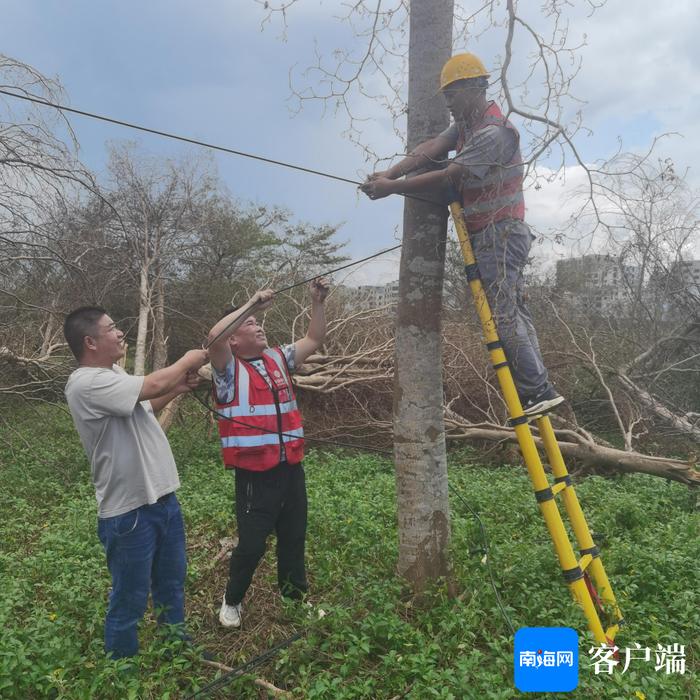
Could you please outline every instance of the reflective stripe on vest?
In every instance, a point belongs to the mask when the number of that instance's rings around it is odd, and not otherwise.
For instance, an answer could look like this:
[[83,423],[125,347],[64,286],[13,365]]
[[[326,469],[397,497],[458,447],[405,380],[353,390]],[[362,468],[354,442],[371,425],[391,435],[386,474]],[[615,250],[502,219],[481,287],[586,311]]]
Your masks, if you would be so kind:
[[[251,363],[234,358],[235,366],[233,400],[226,404],[217,404],[217,411],[220,415],[218,423],[225,465],[229,468],[238,467],[256,471],[264,471],[277,465],[280,461],[280,453],[283,445],[288,463],[299,463],[303,458],[303,431],[301,417],[294,394],[291,380],[281,349],[264,349],[262,360],[268,375],[269,383]],[[285,400],[276,402],[276,397],[281,393],[286,393]]]
[[[250,447],[264,445],[279,445],[279,437],[277,433],[273,434],[268,433],[260,436],[229,436],[222,439],[222,447]],[[292,430],[283,433],[283,441],[286,443],[297,439],[303,437],[303,428]]]
[[[477,231],[493,223],[508,218],[524,220],[525,207],[522,188],[524,169],[518,144],[509,162],[505,164],[494,164],[482,179],[473,179],[461,190],[467,229],[471,232]],[[472,134],[491,125],[501,126],[513,130],[519,143],[519,135],[514,126],[506,119],[497,105],[491,103],[480,121],[473,129]],[[458,154],[464,146],[467,137],[464,129],[460,127],[457,145]]]
[[[262,405],[228,406],[218,409],[218,413],[227,417],[247,417],[252,415],[261,416],[276,415],[276,406],[273,404],[264,404]],[[280,412],[287,413],[298,408],[296,400],[288,402],[280,403]]]

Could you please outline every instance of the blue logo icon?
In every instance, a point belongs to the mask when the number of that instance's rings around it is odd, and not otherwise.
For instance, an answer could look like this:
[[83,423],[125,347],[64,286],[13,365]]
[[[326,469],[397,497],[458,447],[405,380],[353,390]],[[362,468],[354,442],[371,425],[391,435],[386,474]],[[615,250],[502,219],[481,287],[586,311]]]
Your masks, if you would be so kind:
[[518,629],[515,636],[514,663],[514,681],[517,689],[524,692],[564,692],[574,690],[578,684],[578,635],[574,629],[567,627],[530,627]]

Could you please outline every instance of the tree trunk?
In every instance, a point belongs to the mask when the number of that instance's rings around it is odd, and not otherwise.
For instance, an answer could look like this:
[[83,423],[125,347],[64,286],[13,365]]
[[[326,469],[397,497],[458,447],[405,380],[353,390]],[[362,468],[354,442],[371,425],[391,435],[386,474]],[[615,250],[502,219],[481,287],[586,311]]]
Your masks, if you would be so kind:
[[631,378],[634,368],[641,369],[647,373],[663,370],[664,364],[672,364],[682,357],[684,349],[691,345],[700,345],[700,323],[694,318],[669,337],[662,338],[652,345],[626,365],[618,369],[617,378],[627,392],[636,398],[638,402],[663,421],[669,424],[680,433],[700,442],[700,427],[692,422],[690,416],[677,413],[670,409]]
[[[441,354],[441,310],[447,215],[447,208],[406,198],[404,209],[404,225],[397,314],[394,396],[394,429],[398,511],[399,547],[398,570],[411,584],[416,593],[423,591],[428,583],[440,577],[449,577],[448,549],[450,538],[450,526],[443,408]],[[408,150],[443,130],[448,125],[448,115],[441,97],[437,92],[440,71],[451,52],[453,0],[412,0],[410,4],[409,83],[408,108]]]
[[164,312],[165,296],[165,290],[162,275],[158,267],[158,277],[155,286],[155,297],[153,307],[154,320],[153,329],[153,347],[152,372],[167,366],[167,339],[165,333],[165,316]]
[[150,310],[150,297],[148,267],[147,264],[143,264],[140,273],[139,304],[139,313],[134,365],[134,375],[145,375],[146,353],[146,345],[148,330],[148,322]]
[[617,374],[617,379],[628,392],[636,398],[638,402],[658,417],[673,427],[678,433],[686,435],[700,443],[700,427],[695,425],[683,415],[675,413],[645,390],[632,381],[625,373],[621,371]]
[[124,343],[124,354],[116,363],[117,365],[123,369],[125,370],[128,353],[128,344],[125,340]]
[[53,314],[49,314],[43,332],[43,338],[41,350],[41,356],[47,355],[52,344],[52,341],[55,330],[55,318]]
[[167,433],[172,424],[177,416],[180,405],[186,394],[180,394],[162,408],[158,415],[158,420],[163,431]]

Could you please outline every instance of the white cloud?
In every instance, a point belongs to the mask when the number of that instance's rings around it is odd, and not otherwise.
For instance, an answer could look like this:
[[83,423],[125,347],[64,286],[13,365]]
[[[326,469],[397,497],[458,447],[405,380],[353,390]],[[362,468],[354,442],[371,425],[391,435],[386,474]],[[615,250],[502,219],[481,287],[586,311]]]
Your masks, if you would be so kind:
[[385,255],[340,273],[336,277],[338,283],[351,286],[384,284],[399,279],[400,250]]
[[[569,31],[573,40],[585,37],[586,45],[580,51],[582,66],[571,87],[571,92],[585,104],[570,103],[566,119],[571,118],[576,110],[581,109],[585,125],[595,133],[590,138],[581,133],[576,142],[588,161],[609,158],[617,147],[616,138],[620,137],[623,150],[646,151],[654,137],[666,132],[678,132],[686,137],[665,140],[658,147],[659,154],[677,161],[680,170],[687,166],[693,167],[700,156],[700,143],[693,137],[700,117],[700,99],[695,88],[700,51],[697,38],[700,33],[700,14],[695,0],[675,0],[661,4],[656,0],[637,0],[633,2],[608,2],[589,17],[581,16],[570,23]],[[694,169],[688,174],[697,187],[700,183],[700,174]]]

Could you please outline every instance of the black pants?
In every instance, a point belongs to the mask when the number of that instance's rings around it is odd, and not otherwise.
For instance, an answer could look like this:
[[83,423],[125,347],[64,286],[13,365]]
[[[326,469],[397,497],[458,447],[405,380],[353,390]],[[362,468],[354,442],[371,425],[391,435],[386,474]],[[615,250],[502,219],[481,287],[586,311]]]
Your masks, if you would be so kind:
[[265,551],[267,538],[274,530],[277,537],[277,562],[278,584],[283,595],[298,600],[307,590],[304,560],[305,539],[307,519],[307,500],[304,471],[302,464],[291,465],[282,463],[271,469],[261,473],[237,468],[235,472],[236,502],[236,513],[239,542],[231,557],[229,579],[225,596],[227,605],[235,605],[242,601],[251,582],[255,570]]

